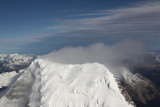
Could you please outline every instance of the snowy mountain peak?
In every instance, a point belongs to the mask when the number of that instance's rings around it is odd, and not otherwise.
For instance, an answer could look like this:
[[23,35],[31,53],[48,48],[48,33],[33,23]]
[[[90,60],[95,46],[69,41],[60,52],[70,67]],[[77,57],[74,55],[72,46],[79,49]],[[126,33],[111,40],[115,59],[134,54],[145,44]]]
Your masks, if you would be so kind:
[[128,104],[125,100],[124,96],[121,94],[121,90],[118,88],[118,84],[113,76],[106,67],[100,64],[96,63],[78,64],[74,65],[70,64],[66,65],[67,64],[62,64],[46,61],[48,60],[38,58],[38,59],[34,60],[32,63],[17,80],[8,91],[5,95],[5,96],[1,98],[0,103],[0,105],[5,105],[5,107],[10,107],[12,104],[12,107],[24,107],[28,105],[30,107],[86,107],[132,107],[132,105]]

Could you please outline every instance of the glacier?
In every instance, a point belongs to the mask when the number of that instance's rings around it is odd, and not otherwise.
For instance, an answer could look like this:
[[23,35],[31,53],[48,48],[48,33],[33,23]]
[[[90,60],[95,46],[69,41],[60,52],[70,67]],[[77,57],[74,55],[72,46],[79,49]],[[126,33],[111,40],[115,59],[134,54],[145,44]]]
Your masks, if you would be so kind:
[[110,72],[108,68],[101,64],[97,63],[74,64],[66,64],[56,63],[40,57],[39,57],[33,61],[28,68],[21,71],[23,74],[19,76],[15,82],[11,85],[5,94],[0,100],[0,104],[3,107],[59,107],[134,107],[130,104],[125,100],[125,97],[121,94],[121,90],[118,86],[118,84],[112,73]]

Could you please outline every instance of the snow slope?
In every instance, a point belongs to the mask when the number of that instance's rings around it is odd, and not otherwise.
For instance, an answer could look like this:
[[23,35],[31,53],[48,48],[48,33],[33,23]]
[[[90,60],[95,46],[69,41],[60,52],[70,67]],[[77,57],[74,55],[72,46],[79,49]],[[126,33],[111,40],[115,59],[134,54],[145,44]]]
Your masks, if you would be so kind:
[[78,64],[74,65],[70,64],[61,64],[48,61],[44,59],[38,58],[32,62],[32,63],[24,73],[17,80],[12,86],[6,94],[6,95],[1,98],[3,99],[0,99],[0,105],[4,105],[1,107],[27,107],[25,106],[34,107],[132,107],[132,105],[130,105],[126,102],[124,97],[121,93],[117,83],[115,79],[108,69],[104,66],[100,64],[96,63],[90,63],[78,65]]

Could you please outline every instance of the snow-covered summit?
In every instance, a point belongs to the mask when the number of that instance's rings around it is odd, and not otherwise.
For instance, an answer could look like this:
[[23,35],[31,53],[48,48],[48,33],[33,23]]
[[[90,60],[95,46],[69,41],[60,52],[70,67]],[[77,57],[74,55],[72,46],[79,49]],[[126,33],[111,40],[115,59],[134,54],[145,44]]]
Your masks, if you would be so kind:
[[10,107],[12,104],[12,107],[23,107],[27,106],[32,107],[84,107],[132,107],[132,105],[128,104],[124,97],[121,93],[121,91],[118,87],[118,85],[113,75],[106,67],[102,65],[97,63],[77,64],[76,65],[70,64],[61,64],[53,62],[48,61],[44,59],[39,58],[35,60],[34,60],[30,66],[24,72],[11,87],[5,95],[0,100],[0,105],[4,105],[4,107]]

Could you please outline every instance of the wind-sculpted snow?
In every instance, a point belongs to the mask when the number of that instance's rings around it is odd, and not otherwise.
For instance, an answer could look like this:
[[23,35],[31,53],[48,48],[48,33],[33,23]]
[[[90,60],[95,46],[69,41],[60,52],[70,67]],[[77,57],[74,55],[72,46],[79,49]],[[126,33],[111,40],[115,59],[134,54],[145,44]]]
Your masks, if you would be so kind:
[[61,64],[47,61],[47,60],[38,58],[40,59],[38,59],[34,60],[30,66],[24,73],[15,83],[6,94],[0,101],[0,105],[4,105],[1,107],[58,107],[128,107],[133,106],[128,104],[125,100],[124,96],[122,95],[114,77],[113,76],[106,67],[100,64],[96,63],[88,63],[79,65],[79,64],[74,65],[72,64]]

